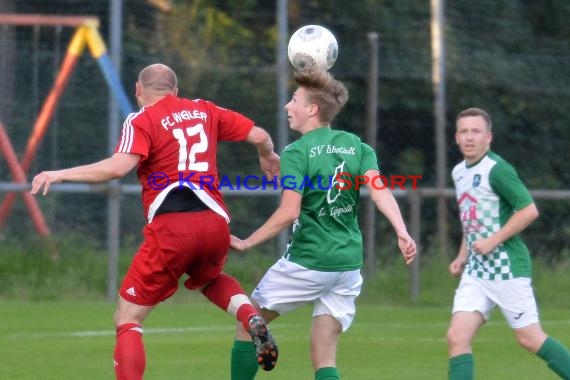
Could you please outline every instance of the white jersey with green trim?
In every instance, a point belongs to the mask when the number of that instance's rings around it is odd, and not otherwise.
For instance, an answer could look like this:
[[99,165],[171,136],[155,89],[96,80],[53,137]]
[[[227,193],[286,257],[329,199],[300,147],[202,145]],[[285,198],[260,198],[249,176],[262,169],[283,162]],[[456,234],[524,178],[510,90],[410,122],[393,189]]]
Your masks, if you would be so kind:
[[519,177],[515,169],[498,155],[489,151],[485,156],[478,161],[469,165],[464,161],[456,165],[452,172],[452,176],[455,186],[460,218],[467,245],[468,257],[465,269],[465,273],[475,277],[491,280],[506,280],[518,277],[531,277],[530,255],[526,246],[519,235],[515,235],[486,255],[475,254],[472,249],[473,243],[478,240],[490,237],[498,231],[509,219],[515,212],[533,203],[531,196]]

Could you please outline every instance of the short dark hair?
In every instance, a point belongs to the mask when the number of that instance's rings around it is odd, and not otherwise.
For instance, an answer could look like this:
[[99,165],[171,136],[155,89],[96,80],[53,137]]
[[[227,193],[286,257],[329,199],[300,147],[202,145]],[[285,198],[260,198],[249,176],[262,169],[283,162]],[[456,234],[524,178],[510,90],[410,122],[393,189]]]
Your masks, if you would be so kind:
[[319,107],[319,117],[322,122],[327,123],[331,123],[334,118],[341,110],[348,100],[349,95],[347,90],[343,83],[337,80],[327,71],[313,67],[302,71],[295,72],[294,79],[298,86],[306,89],[308,94],[308,102],[315,104]]
[[459,120],[460,119],[464,117],[472,117],[479,116],[483,118],[484,119],[487,126],[487,131],[491,131],[492,129],[492,120],[489,114],[484,110],[479,108],[473,107],[464,110],[460,112],[457,116],[456,121],[456,125]]

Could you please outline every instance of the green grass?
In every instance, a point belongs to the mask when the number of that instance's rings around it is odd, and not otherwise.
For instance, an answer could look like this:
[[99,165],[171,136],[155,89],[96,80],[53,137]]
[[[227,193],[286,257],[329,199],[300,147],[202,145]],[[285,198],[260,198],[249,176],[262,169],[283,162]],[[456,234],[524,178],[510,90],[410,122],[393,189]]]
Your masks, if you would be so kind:
[[[32,241],[13,243],[3,241],[0,250],[0,379],[65,380],[78,378],[84,380],[113,378],[112,355],[114,340],[112,320],[115,305],[105,302],[107,262],[106,252],[87,241],[70,239],[59,243],[60,260],[53,262],[40,242]],[[337,363],[343,380],[416,379],[447,379],[447,357],[445,336],[453,294],[458,281],[447,274],[447,261],[427,254],[422,258],[420,298],[414,303],[410,302],[408,270],[400,260],[380,261],[377,274],[365,280],[354,325],[341,338]],[[205,379],[210,380],[229,379],[229,358],[235,326],[232,318],[206,302],[200,294],[181,291],[154,311],[146,321],[144,339],[147,351],[147,369],[145,380]],[[492,320],[478,335],[474,344],[477,379],[547,380],[556,378],[541,360],[517,346],[513,334],[499,313],[495,313]],[[534,261],[534,284],[545,330],[570,347],[570,298],[567,290],[570,286],[570,258],[553,263]],[[310,308],[306,308],[281,317],[271,326],[282,351],[278,366],[272,373],[259,372],[257,380],[313,380],[309,356]],[[248,293],[276,258],[273,254],[257,252],[231,255],[225,270],[238,278]],[[120,256],[120,274],[124,273],[134,249],[126,249]]]
[[[0,247],[0,300],[56,301],[95,300],[104,301],[107,293],[107,280],[108,258],[104,249],[96,248],[94,244],[86,240],[69,239],[58,244],[60,259],[54,262],[40,241],[20,242],[16,243],[3,241]],[[398,257],[385,261],[379,260],[378,268],[374,277],[365,276],[361,300],[377,304],[395,306],[413,306],[444,307],[451,302],[458,281],[447,273],[448,262],[438,256],[426,255],[421,258],[421,269],[420,273],[421,289],[418,299],[414,302],[410,301],[408,269]],[[570,257],[550,264],[535,258],[533,264],[534,272],[533,283],[538,301],[546,307],[570,308],[570,299],[567,295],[567,291],[570,287]],[[269,248],[246,253],[231,252],[225,270],[240,280],[245,290],[250,292],[264,273],[278,258]],[[119,271],[120,277],[125,273],[135,248],[129,248],[120,253]]]
[[[0,372],[3,379],[80,379],[84,380],[113,378],[112,359],[114,336],[112,320],[114,305],[102,302],[71,301],[37,302],[8,301],[0,301]],[[354,324],[341,338],[338,355],[338,364],[343,380],[414,379],[446,379],[447,359],[445,336],[449,314],[448,307],[384,307],[368,304],[360,304]],[[180,295],[175,300],[164,302],[146,320],[144,339],[147,352],[147,369],[145,380],[229,379],[229,355],[233,339],[234,323],[232,318],[206,302],[198,295]],[[499,313],[495,313],[490,323],[482,329],[474,344],[477,378],[491,380],[515,379],[519,380],[557,379],[540,359],[518,347],[510,330]],[[281,317],[272,324],[272,330],[280,346],[280,357],[278,365],[274,371],[267,373],[260,371],[256,379],[291,380],[312,380],[313,376],[308,353],[308,340],[310,320],[310,308],[306,307]],[[570,346],[570,311],[550,309],[542,311],[542,320],[545,330]]]

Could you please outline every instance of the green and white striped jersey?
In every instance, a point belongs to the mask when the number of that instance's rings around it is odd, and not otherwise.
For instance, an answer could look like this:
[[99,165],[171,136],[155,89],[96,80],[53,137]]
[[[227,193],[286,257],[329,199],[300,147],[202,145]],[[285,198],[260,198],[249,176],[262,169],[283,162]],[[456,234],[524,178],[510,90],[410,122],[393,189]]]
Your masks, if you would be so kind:
[[529,251],[519,235],[513,236],[487,255],[478,255],[473,252],[472,245],[474,241],[489,237],[498,231],[509,219],[515,212],[533,203],[532,198],[513,167],[498,155],[490,151],[485,156],[475,163],[469,165],[464,161],[455,166],[452,172],[452,176],[455,186],[460,218],[465,236],[467,241],[468,257],[465,269],[465,273],[475,277],[491,280],[506,280],[518,277],[531,277],[531,264]]
[[[307,133],[284,149],[281,155],[280,173],[283,188],[295,191],[302,195],[300,215],[294,224],[291,241],[284,254],[285,258],[309,269],[321,271],[347,271],[361,268],[363,261],[362,238],[357,219],[359,199],[359,191],[355,185],[357,177],[372,169],[378,170],[377,156],[372,148],[355,135],[344,131],[333,130],[329,127],[320,127]],[[342,184],[337,181],[338,173],[344,173]]]

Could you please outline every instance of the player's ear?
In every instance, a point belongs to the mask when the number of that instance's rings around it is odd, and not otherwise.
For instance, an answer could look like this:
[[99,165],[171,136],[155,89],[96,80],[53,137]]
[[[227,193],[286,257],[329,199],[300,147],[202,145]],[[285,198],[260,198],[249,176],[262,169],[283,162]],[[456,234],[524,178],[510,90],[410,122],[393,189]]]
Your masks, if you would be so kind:
[[178,94],[178,88],[176,87],[173,91],[174,96],[177,96]]
[[137,98],[141,96],[141,86],[139,82],[136,82],[135,85],[135,97],[137,97]]
[[320,110],[320,108],[317,104],[313,103],[311,103],[309,109],[309,114],[312,116],[314,116],[318,114]]

